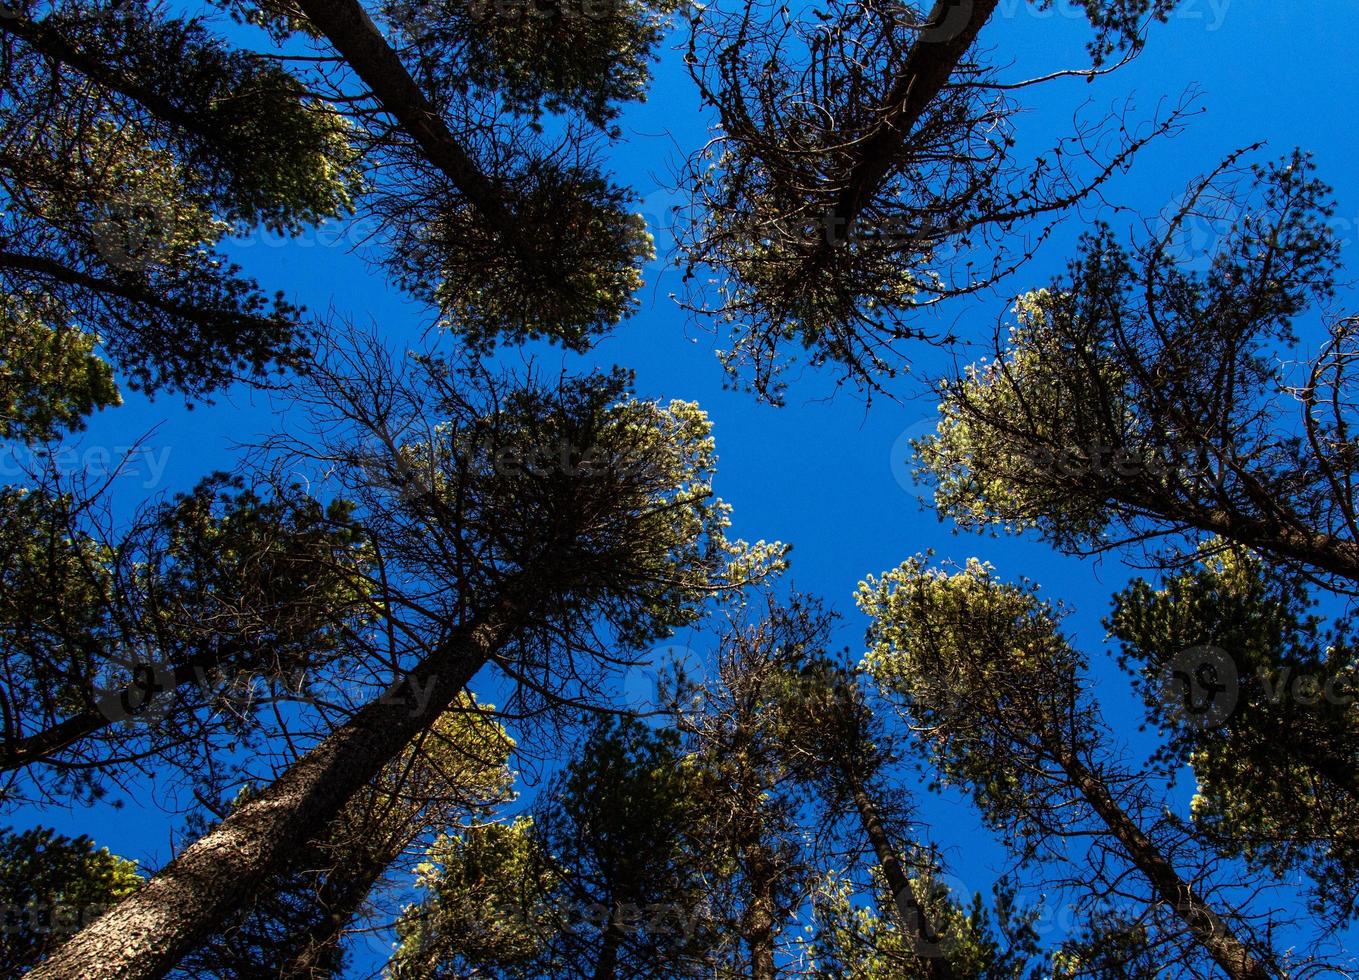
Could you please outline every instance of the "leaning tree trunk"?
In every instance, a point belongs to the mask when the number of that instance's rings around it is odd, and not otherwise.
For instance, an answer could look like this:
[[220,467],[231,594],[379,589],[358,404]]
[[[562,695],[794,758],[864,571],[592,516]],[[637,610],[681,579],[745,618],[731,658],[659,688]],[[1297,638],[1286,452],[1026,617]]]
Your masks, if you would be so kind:
[[915,894],[902,862],[886,830],[876,805],[858,776],[850,773],[849,780],[860,822],[871,844],[892,896],[900,930],[909,943],[927,980],[955,980],[952,966],[942,953],[938,936],[932,933],[925,909]]
[[290,767],[258,797],[245,804],[190,847],[139,890],[70,939],[53,956],[28,975],[33,980],[152,980],[163,976],[216,929],[302,846],[341,812],[343,806],[440,715],[512,632],[512,610],[502,601],[494,615],[466,623],[404,678],[409,687],[430,692],[422,710],[386,695],[371,702]]
[[930,105],[938,96],[985,24],[996,10],[999,0],[937,0],[884,100],[885,112],[852,150],[854,161],[841,189],[834,211],[835,217],[848,229],[881,186],[893,163],[897,150],[915,128]]
[[1272,980],[1272,975],[1253,955],[1222,919],[1178,873],[1164,855],[1113,797],[1104,781],[1099,778],[1064,746],[1054,756],[1078,790],[1126,851],[1132,862],[1146,878],[1159,898],[1172,908],[1194,937],[1232,980]]
[[450,180],[490,227],[507,237],[512,231],[513,217],[506,206],[503,194],[463,147],[438,112],[358,0],[300,0],[298,5],[312,25],[324,34],[349,67],[371,91],[381,106],[417,145],[421,153]]
[[294,949],[293,957],[280,969],[279,980],[330,980],[345,931],[358,915],[370,893],[386,870],[405,848],[406,840],[391,839],[385,846],[357,855],[340,852],[338,859],[344,863],[329,872],[317,893],[318,920],[302,933],[291,938]]

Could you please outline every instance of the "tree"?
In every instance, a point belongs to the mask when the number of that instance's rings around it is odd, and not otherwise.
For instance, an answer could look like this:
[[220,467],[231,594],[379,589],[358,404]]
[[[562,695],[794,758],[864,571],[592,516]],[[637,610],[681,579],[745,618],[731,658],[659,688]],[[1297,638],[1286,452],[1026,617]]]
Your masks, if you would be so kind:
[[[247,488],[241,478],[218,474],[166,503],[151,507],[115,540],[93,518],[90,498],[58,487],[0,491],[6,505],[0,521],[0,556],[4,588],[0,604],[0,706],[5,711],[0,770],[28,769],[34,781],[60,777],[73,757],[83,761],[76,778],[93,787],[101,772],[126,758],[168,753],[183,742],[201,763],[212,727],[249,733],[249,689],[259,677],[280,684],[354,654],[362,645],[357,638],[372,615],[364,583],[370,554],[345,502],[323,505],[294,486]],[[245,710],[211,711],[244,704]]]
[[[302,0],[295,6],[310,32],[340,56],[353,78],[339,83],[336,97],[362,105],[374,139],[378,181],[370,207],[385,220],[395,240],[385,259],[401,286],[439,310],[442,321],[478,350],[487,350],[499,339],[551,338],[577,351],[635,309],[634,292],[642,286],[638,264],[651,254],[651,239],[643,224],[624,210],[630,196],[599,173],[577,129],[553,146],[524,134],[513,120],[489,121],[470,89],[481,82],[507,93],[509,106],[524,109],[524,100],[539,96],[549,105],[586,102],[596,117],[615,95],[634,98],[663,9],[634,3],[614,8],[615,17],[600,22],[604,34],[636,29],[639,47],[618,46],[617,34],[592,51],[594,68],[584,76],[542,74],[578,49],[534,43],[535,17],[522,17],[506,25],[494,16],[458,16],[435,20],[403,3],[386,4],[396,29],[405,30],[413,48],[407,55],[425,66],[423,87],[357,0],[337,2]],[[635,81],[612,91],[599,88],[620,61]],[[470,76],[458,58],[461,34],[474,52]],[[526,45],[535,49],[528,65],[516,58]],[[443,4],[437,11],[447,15],[455,5]],[[438,77],[446,70],[454,85]]]
[[917,887],[911,882],[894,824],[901,806],[884,807],[889,798],[883,771],[892,750],[853,676],[825,656],[833,618],[816,601],[796,595],[783,604],[772,607],[762,629],[781,650],[785,672],[772,678],[772,694],[776,700],[779,749],[790,772],[817,792],[829,824],[851,813],[877,862],[877,870],[886,884],[898,934],[910,948],[910,968],[922,977],[949,980],[956,975],[941,947],[941,935],[923,906]]
[[87,836],[68,838],[44,827],[16,833],[7,829],[0,833],[0,906],[4,911],[4,926],[0,933],[0,967],[12,977],[37,964],[65,940],[121,898],[136,891],[142,882],[135,863],[113,855],[105,848],[99,850]]
[[1354,821],[1359,783],[1353,770],[1357,750],[1351,692],[1356,662],[1352,612],[1344,612],[1329,621],[1312,610],[1316,603],[1308,584],[1244,548],[1232,547],[1198,559],[1195,565],[1166,575],[1158,588],[1140,578],[1118,595],[1108,625],[1147,705],[1147,720],[1166,736],[1159,759],[1169,773],[1190,764],[1198,787],[1190,813],[1198,830],[1225,852],[1280,875],[1291,869],[1305,869],[1314,880],[1317,910],[1340,922],[1355,915],[1354,869],[1359,858],[1359,828]]
[[557,886],[556,872],[535,835],[532,818],[525,815],[507,823],[477,823],[437,838],[420,867],[417,885],[428,893],[419,904],[406,908],[396,926],[399,944],[387,969],[395,980],[432,980],[443,977],[528,976],[541,964],[556,921],[548,902]]
[[921,744],[944,779],[968,788],[989,824],[1014,836],[1016,850],[1024,858],[1060,857],[1060,846],[1044,854],[1049,845],[1085,835],[1094,842],[1079,887],[1095,897],[1126,893],[1130,871],[1146,884],[1137,896],[1159,941],[1173,943],[1177,961],[1186,964],[1209,960],[1231,977],[1264,980],[1283,966],[1234,907],[1215,908],[1211,880],[1192,843],[1155,816],[1156,803],[1137,774],[1120,770],[1104,740],[1096,708],[1079,690],[1084,661],[1059,632],[1055,610],[1037,599],[1032,589],[998,582],[987,567],[974,560],[953,574],[927,568],[919,557],[859,588],[859,606],[872,618],[866,666],[886,694],[896,699],[920,733]]
[[1028,960],[1036,955],[1036,941],[1024,912],[1016,907],[1013,892],[997,884],[994,919],[977,894],[968,910],[959,905],[938,877],[938,859],[929,849],[910,840],[911,801],[891,776],[897,745],[856,672],[827,654],[835,618],[814,598],[794,594],[770,608],[762,630],[776,639],[784,657],[783,671],[766,682],[766,695],[775,701],[779,752],[793,776],[812,790],[819,809],[818,835],[847,820],[860,849],[866,846],[876,863],[863,887],[885,912],[884,917],[852,903],[853,882],[839,869],[831,872],[813,900],[817,926],[812,954],[816,975],[1000,978],[1022,976]]
[[[1216,204],[1225,213],[1226,234],[1207,271],[1188,270],[1175,260],[1174,241],[1185,221],[1213,209],[1214,195],[1225,192],[1212,178],[1197,183],[1163,232],[1131,253],[1118,245],[1107,228],[1087,236],[1066,280],[1023,297],[1016,307],[1017,324],[993,361],[945,384],[938,433],[917,444],[922,471],[933,479],[939,513],[966,527],[1034,528],[1058,549],[1085,553],[1170,535],[1219,536],[1328,579],[1333,587],[1351,590],[1359,579],[1352,486],[1355,455],[1347,412],[1355,321],[1334,323],[1327,346],[1299,378],[1289,379],[1284,355],[1295,350],[1292,320],[1333,289],[1338,247],[1325,221],[1334,207],[1306,157],[1296,154],[1276,164],[1254,167],[1252,192]],[[1301,438],[1288,417],[1300,413]]]
[[741,945],[719,951],[718,975],[773,980],[778,974],[778,956],[786,941],[784,933],[813,887],[799,817],[803,794],[785,754],[782,738],[783,718],[773,694],[785,683],[785,673],[804,651],[798,646],[803,637],[776,615],[777,601],[768,590],[757,589],[727,610],[718,635],[714,675],[694,683],[692,691],[677,677],[675,710],[700,776],[696,836],[707,843],[711,895],[717,903],[716,913]]
[[[718,137],[693,158],[686,176],[700,209],[685,243],[690,277],[710,269],[720,283],[716,302],[702,298],[696,307],[719,318],[732,333],[723,363],[763,399],[781,401],[780,374],[792,345],[871,392],[900,371],[902,342],[937,338],[909,319],[945,298],[972,294],[1003,278],[1032,254],[1032,244],[1008,246],[1005,239],[1026,221],[1062,212],[1095,191],[1149,141],[1178,129],[1181,109],[1135,135],[1117,119],[1087,122],[1030,165],[1014,159],[1014,91],[1060,76],[1094,77],[1101,69],[1059,71],[1039,80],[1007,81],[981,63],[976,42],[1000,5],[996,0],[938,0],[932,5],[844,0],[795,12],[783,4],[748,1],[702,7],[695,11],[688,59],[694,81],[721,121]],[[1083,4],[1097,28],[1096,59],[1135,41],[1143,15],[1163,15],[1174,2],[1090,2]],[[1114,148],[1098,159],[1089,148],[1106,139]],[[1086,175],[1069,164],[1083,156],[1092,168]]]
[[[484,815],[511,796],[512,776],[506,763],[515,745],[495,718],[494,706],[480,705],[466,693],[422,737],[382,771],[374,782],[351,800],[323,834],[308,842],[255,900],[238,910],[226,927],[183,960],[173,975],[227,980],[267,975],[295,980],[317,980],[341,975],[346,959],[342,941],[376,885],[389,871],[390,866],[417,842]],[[253,797],[256,791],[246,788],[233,803],[236,807]],[[212,828],[197,827],[197,837]]]
[[[986,908],[979,893],[966,908],[951,895],[946,885],[923,873],[917,879],[927,919],[938,924],[941,940],[938,944],[953,975],[984,980],[1039,980],[1043,966],[1033,964],[1039,950],[1031,914],[1018,907],[1010,888],[997,885],[993,913]],[[855,904],[853,883],[830,879],[816,899],[816,927],[812,942],[810,975],[814,977],[880,980],[905,976],[924,976],[916,938],[902,930],[893,915],[881,916],[872,908]],[[895,905],[884,878],[877,879],[873,894],[877,909],[890,909]]]
[[[399,929],[404,942],[395,959],[395,977],[438,977],[486,971],[496,975],[597,978],[705,975],[709,949],[715,940],[705,919],[701,843],[693,839],[696,771],[681,752],[677,733],[623,717],[604,716],[594,723],[581,747],[535,808],[535,815],[512,824],[471,829],[462,838],[437,843],[430,856],[440,870],[427,870],[423,879],[431,898],[407,912]],[[491,872],[497,880],[468,879],[469,865]]]
[[[726,506],[712,497],[713,448],[708,420],[690,403],[662,405],[627,398],[623,377],[597,377],[488,393],[486,403],[472,404],[452,386],[447,366],[425,364],[426,390],[403,388],[399,377],[365,390],[356,383],[329,390],[335,410],[350,414],[349,444],[330,447],[349,456],[341,477],[366,487],[362,518],[380,547],[390,581],[424,585],[424,593],[386,594],[385,604],[447,605],[430,617],[430,633],[392,690],[423,694],[416,704],[380,695],[351,714],[272,783],[184,852],[135,895],[75,937],[42,969],[51,977],[96,969],[109,977],[159,976],[221,924],[246,896],[282,868],[289,854],[329,821],[442,712],[482,667],[493,662],[516,678],[547,656],[557,671],[586,661],[607,628],[616,647],[627,651],[693,619],[696,605],[733,575],[738,582],[775,550],[726,542]],[[441,412],[390,429],[402,393],[428,398]],[[572,462],[589,456],[602,465],[524,466],[545,448]],[[422,432],[425,442],[394,442],[393,432]],[[459,577],[461,587],[445,592],[438,575]],[[321,391],[334,378],[318,370]],[[477,459],[466,455],[469,445],[487,453]],[[308,443],[313,457],[328,448]]]
[[[0,311],[7,388],[17,378],[24,394],[3,399],[5,432],[24,438],[44,438],[60,428],[76,427],[89,411],[118,401],[95,344],[110,355],[135,388],[168,388],[199,397],[242,375],[256,378],[274,366],[298,363],[302,348],[302,311],[279,294],[269,297],[215,249],[226,232],[258,225],[286,233],[350,211],[361,184],[350,124],[280,66],[229,45],[197,20],[171,17],[158,4],[92,1],[49,3],[27,0],[7,5],[0,19],[0,214],[0,277],[8,298]],[[69,375],[53,371],[59,362],[78,369]]]

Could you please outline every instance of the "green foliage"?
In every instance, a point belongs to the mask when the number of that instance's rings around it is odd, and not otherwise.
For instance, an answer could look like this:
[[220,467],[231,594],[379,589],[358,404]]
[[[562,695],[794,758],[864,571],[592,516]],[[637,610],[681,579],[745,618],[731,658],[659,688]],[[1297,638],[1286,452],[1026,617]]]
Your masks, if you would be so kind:
[[[1038,980],[1043,974],[1041,965],[1034,965],[1039,953],[1034,914],[1017,906],[1012,888],[998,884],[991,910],[977,893],[965,907],[942,882],[924,875],[912,884],[923,899],[925,913],[938,935],[938,947],[959,980]],[[873,908],[856,902],[853,884],[832,879],[825,882],[815,901],[815,924],[811,940],[811,977],[841,980],[894,980],[901,977],[923,975],[911,945],[902,935],[890,916],[882,916]],[[888,907],[892,900],[883,880],[876,878],[873,895],[877,909]]]
[[[1256,554],[1220,544],[1192,566],[1168,575],[1158,588],[1140,579],[1117,596],[1108,627],[1122,645],[1122,661],[1134,671],[1149,719],[1168,739],[1159,757],[1171,773],[1188,763],[1198,784],[1190,812],[1199,830],[1223,850],[1280,876],[1301,868],[1313,878],[1318,911],[1343,920],[1356,912],[1355,870],[1359,867],[1359,824],[1354,813],[1359,786],[1352,763],[1359,749],[1359,731],[1355,724],[1354,689],[1359,669],[1350,614],[1330,624],[1313,612],[1309,583],[1269,565]],[[1192,651],[1214,646],[1227,657],[1234,677],[1217,677],[1233,706],[1231,712],[1205,719],[1167,710],[1163,691],[1169,670],[1197,670]]]
[[514,215],[512,240],[469,206],[445,191],[444,201],[418,227],[400,232],[402,239],[389,260],[402,287],[439,307],[444,326],[462,337],[474,351],[487,352],[499,341],[517,343],[546,337],[575,352],[587,349],[596,337],[635,311],[642,280],[639,264],[655,256],[651,238],[640,216],[626,211],[632,196],[586,168],[563,168],[549,160],[535,162],[509,181],[508,204]]
[[11,296],[0,303],[0,438],[33,442],[53,439],[62,431],[83,428],[84,419],[98,409],[121,404],[121,398],[112,377],[112,368],[95,353],[98,337],[71,329],[52,329],[49,319],[34,313],[34,299]]
[[142,882],[135,863],[113,855],[105,848],[97,849],[89,837],[68,838],[43,827],[17,833],[7,829],[0,831],[0,911],[5,919],[0,934],[0,969],[8,976],[15,976],[34,965],[114,903],[138,889]]
[[924,734],[923,743],[940,775],[969,789],[982,813],[1002,828],[1049,798],[1049,778],[1040,767],[1015,765],[1017,745],[1037,759],[1048,757],[1060,731],[1076,749],[1091,742],[1093,716],[1076,704],[1077,676],[1085,661],[1058,632],[1058,613],[1036,596],[1034,587],[998,581],[991,567],[973,559],[953,573],[929,567],[919,556],[878,578],[869,578],[858,587],[858,607],[872,618],[864,665],[880,688],[903,705]]
[[[172,745],[183,737],[177,728],[207,703],[247,705],[253,680],[260,677],[291,682],[354,649],[356,630],[371,617],[364,571],[371,557],[345,503],[321,504],[295,488],[268,497],[245,488],[240,480],[219,475],[150,512],[119,540],[108,537],[89,518],[86,502],[37,490],[5,489],[0,517],[0,660],[9,677],[2,695],[9,722],[4,743],[10,762],[51,761],[70,747],[73,734],[36,746],[70,717],[94,720],[90,734],[116,748],[121,741],[165,727]],[[93,766],[82,766],[83,779],[92,779],[104,759],[83,741]],[[223,711],[215,724],[249,727],[239,711]],[[152,707],[145,728],[111,727]]]
[[[1324,534],[1331,487],[1324,472],[1348,467],[1351,455],[1344,423],[1314,419],[1320,453],[1299,441],[1282,413],[1291,406],[1279,393],[1289,383],[1284,355],[1295,345],[1290,320],[1332,289],[1338,247],[1326,222],[1333,209],[1306,156],[1296,154],[1274,165],[1253,168],[1253,188],[1229,203],[1240,211],[1205,271],[1183,267],[1174,250],[1175,237],[1214,187],[1211,179],[1196,186],[1165,234],[1129,253],[1106,228],[1086,236],[1066,279],[1022,297],[1015,309],[1017,322],[995,360],[971,366],[962,377],[943,385],[937,433],[915,443],[921,475],[933,480],[935,503],[941,515],[967,528],[1033,529],[1062,550],[1082,552],[1185,528],[1245,534],[1288,548],[1267,530],[1246,531],[1254,523],[1276,520],[1279,503],[1290,511],[1289,519]],[[1343,351],[1348,334],[1335,336]]]
[[[82,1],[63,4],[25,3],[1,23],[5,57],[0,73],[0,238],[0,279],[14,298],[7,305],[5,323],[31,321],[62,337],[99,335],[102,351],[134,388],[169,388],[200,397],[244,376],[255,377],[301,360],[300,309],[278,295],[270,297],[217,251],[225,232],[262,226],[287,234],[350,211],[362,187],[349,124],[332,109],[316,102],[294,76],[251,54],[231,49],[196,20],[170,19],[157,4]],[[60,383],[34,401],[71,400],[70,415],[109,403],[110,383],[88,364],[90,397],[71,398]],[[7,339],[0,370],[42,384],[54,381],[27,368]]]
[[474,0],[470,3],[384,0],[383,11],[388,20],[416,45],[430,83],[459,90],[479,89],[498,94],[507,110],[537,116],[544,110],[555,113],[577,111],[596,126],[605,126],[619,114],[617,103],[644,99],[650,80],[649,61],[668,28],[669,17],[678,5],[674,0],[543,0],[539,2],[507,2],[503,0]]
[[692,833],[696,773],[682,755],[674,732],[652,730],[636,720],[603,718],[592,729],[580,751],[548,789],[534,817],[520,817],[511,823],[475,825],[438,839],[420,869],[420,885],[430,893],[422,903],[408,908],[397,927],[401,943],[388,970],[395,979],[489,974],[499,976],[575,976],[606,960],[622,976],[682,976],[695,971],[712,939],[703,924],[704,886]]
[[423,900],[405,910],[396,927],[399,944],[387,969],[393,980],[426,980],[488,972],[503,976],[528,975],[543,954],[553,929],[553,915],[547,901],[560,880],[542,854],[531,817],[520,817],[509,823],[476,823],[457,832],[439,836],[418,868],[417,885],[428,893]]

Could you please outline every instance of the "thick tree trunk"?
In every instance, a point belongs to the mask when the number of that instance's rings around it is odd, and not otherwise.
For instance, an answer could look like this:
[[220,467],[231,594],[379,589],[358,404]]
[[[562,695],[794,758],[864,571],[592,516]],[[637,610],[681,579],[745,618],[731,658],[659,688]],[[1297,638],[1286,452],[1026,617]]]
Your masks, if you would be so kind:
[[179,856],[142,888],[75,936],[29,976],[34,980],[145,980],[162,977],[286,863],[289,856],[338,815],[345,804],[442,713],[512,631],[511,618],[503,605],[495,616],[463,626],[404,679],[408,688],[427,692],[427,700],[384,696],[370,703],[289,768],[257,798],[244,805]]
[[775,863],[758,833],[754,832],[746,837],[741,846],[742,870],[746,881],[748,902],[742,918],[741,931],[749,951],[751,980],[775,980],[776,901],[774,878]]
[[1126,851],[1133,863],[1149,882],[1156,894],[1174,910],[1195,938],[1232,980],[1272,980],[1272,975],[1249,951],[1224,922],[1179,875],[1162,853],[1112,796],[1107,785],[1069,752],[1063,748],[1056,756],[1059,763],[1085,799]]
[[488,224],[499,233],[512,232],[513,218],[496,186],[465,151],[370,17],[359,0],[301,0],[297,3],[313,26],[323,33],[388,114],[417,145],[424,157],[453,183]]
[[951,965],[943,955],[938,938],[931,930],[925,910],[915,894],[906,872],[872,799],[859,779],[851,775],[850,780],[860,821],[874,851],[893,898],[900,930],[911,946],[929,980],[955,980]]

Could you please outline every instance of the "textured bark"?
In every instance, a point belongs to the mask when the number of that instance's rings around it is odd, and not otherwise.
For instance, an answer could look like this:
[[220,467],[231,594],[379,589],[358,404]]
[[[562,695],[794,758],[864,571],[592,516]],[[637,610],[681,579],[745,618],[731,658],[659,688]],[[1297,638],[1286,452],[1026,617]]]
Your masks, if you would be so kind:
[[910,943],[927,980],[955,980],[951,965],[943,955],[936,935],[931,930],[926,912],[915,894],[900,858],[888,834],[876,807],[861,780],[851,776],[854,799],[862,827],[868,837],[893,897],[899,928]]
[[313,26],[322,32],[387,112],[416,144],[424,157],[453,183],[488,224],[499,233],[513,230],[513,216],[504,205],[500,191],[465,151],[402,62],[396,51],[389,45],[358,0],[299,0],[299,6]]
[[406,683],[431,692],[423,710],[386,695],[370,703],[294,764],[262,794],[239,809],[184,852],[142,888],[71,939],[30,976],[34,980],[145,980],[162,977],[285,864],[290,855],[338,815],[344,805],[442,713],[511,632],[511,618],[503,607],[497,615],[464,625],[407,676]]
[[1054,755],[1078,790],[1124,848],[1133,863],[1149,882],[1158,896],[1171,907],[1213,959],[1232,980],[1272,980],[1272,974],[1256,959],[1223,921],[1182,878],[1161,852],[1115,800],[1104,783],[1068,751],[1064,748]]

